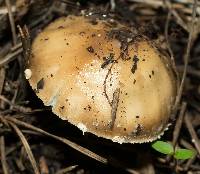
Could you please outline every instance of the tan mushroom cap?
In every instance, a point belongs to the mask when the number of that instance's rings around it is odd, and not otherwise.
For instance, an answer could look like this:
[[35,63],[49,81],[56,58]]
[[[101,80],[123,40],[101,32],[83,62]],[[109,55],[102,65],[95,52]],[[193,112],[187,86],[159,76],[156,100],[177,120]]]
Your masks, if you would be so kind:
[[[119,143],[140,143],[152,141],[156,139],[161,135],[167,127],[176,93],[176,85],[174,76],[166,57],[160,53],[149,41],[142,39],[127,38],[127,52],[122,51],[122,43],[117,36],[110,36],[111,31],[120,31],[127,27],[118,24],[112,25],[109,21],[97,20],[93,21],[89,18],[81,16],[67,16],[59,19],[52,23],[39,34],[34,41],[32,47],[32,54],[27,68],[31,70],[30,84],[35,91],[38,97],[48,106],[52,106],[53,112],[61,118],[67,120],[72,124],[77,126],[84,132],[90,132],[98,136],[106,138]],[[123,52],[125,56],[122,56]]]

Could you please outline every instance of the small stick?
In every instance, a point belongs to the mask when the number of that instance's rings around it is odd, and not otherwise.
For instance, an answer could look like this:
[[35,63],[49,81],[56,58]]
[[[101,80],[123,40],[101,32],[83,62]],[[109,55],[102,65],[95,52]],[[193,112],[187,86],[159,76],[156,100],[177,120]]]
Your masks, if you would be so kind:
[[20,48],[15,51],[15,52],[7,54],[4,58],[0,59],[0,67],[4,66],[4,65],[9,63],[11,61],[15,59],[13,58],[15,58],[24,51],[22,50],[24,49]]
[[174,147],[176,146],[177,142],[180,132],[182,126],[183,120],[185,114],[186,106],[187,106],[186,102],[183,102],[181,106],[181,110],[180,110],[178,118],[176,122],[175,128],[173,132],[173,139],[172,143]]
[[116,118],[116,115],[119,101],[120,89],[121,88],[118,88],[114,91],[113,96],[112,104],[111,113],[111,118],[112,122],[111,120],[111,126],[110,124],[111,131],[113,129]]
[[19,137],[25,149],[29,159],[34,170],[34,173],[36,174],[40,174],[39,170],[37,166],[37,164],[32,152],[30,147],[25,137],[18,127],[14,124],[14,123],[10,122],[9,123],[15,131]]
[[[179,15],[176,10],[174,10],[171,3],[169,2],[171,1],[166,0],[164,1],[167,7],[171,12],[176,19],[178,24],[183,27],[186,31],[190,32],[190,31],[187,24],[185,23]],[[195,17],[194,18],[195,20]]]
[[13,110],[17,110],[23,113],[30,112],[32,111],[32,109],[27,107],[17,105],[13,103],[2,95],[0,95],[0,100],[1,100],[7,103],[14,108],[13,109]]
[[116,5],[115,0],[110,0],[111,10],[111,11],[115,11]]
[[9,174],[8,168],[6,160],[5,147],[5,145],[4,136],[1,136],[0,141],[0,147],[1,157],[1,161],[3,172],[5,174]]
[[22,126],[35,131],[47,136],[48,136],[66,144],[72,148],[86,155],[87,156],[88,156],[102,163],[107,164],[108,162],[108,160],[106,158],[102,157],[87,149],[75,143],[70,141],[67,139],[51,134],[41,129],[29,124],[22,121],[16,119],[12,117],[6,117],[6,120],[10,120],[9,121],[14,123],[20,126]]
[[186,53],[184,57],[184,69],[183,74],[181,80],[180,86],[178,92],[174,106],[175,110],[178,106],[180,102],[182,96],[183,88],[184,86],[187,73],[188,64],[189,60],[191,47],[193,42],[193,38],[194,26],[196,14],[197,2],[197,0],[194,0],[193,9],[192,18],[190,30],[189,35],[187,46]]
[[15,24],[14,19],[11,6],[10,0],[5,0],[6,5],[8,10],[8,14],[11,27],[13,41],[13,45],[16,45],[17,41],[17,38]]
[[107,100],[110,106],[112,107],[112,104],[107,94],[107,86],[106,88],[107,83],[107,79],[109,75],[111,72],[112,66],[113,68],[114,63],[112,63],[109,69],[108,70],[108,71],[105,77],[103,85],[104,87],[104,93]]
[[192,138],[192,142],[193,142],[200,156],[200,142],[198,141],[200,141],[194,129],[190,119],[189,120],[189,116],[188,112],[185,116],[185,119],[184,119],[186,126],[187,127],[190,134]]

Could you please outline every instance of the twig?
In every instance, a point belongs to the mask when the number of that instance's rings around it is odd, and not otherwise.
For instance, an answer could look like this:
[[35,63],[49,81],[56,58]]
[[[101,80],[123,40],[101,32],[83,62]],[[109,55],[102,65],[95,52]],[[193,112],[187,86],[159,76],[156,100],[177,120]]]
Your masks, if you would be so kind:
[[[187,74],[190,75],[194,76],[195,77],[200,78],[200,71],[196,69],[191,66],[188,66],[187,70]],[[177,67],[178,70],[181,74],[184,70],[184,66],[181,66],[181,65]]]
[[2,169],[3,167],[3,173],[5,174],[9,174],[8,168],[6,160],[5,147],[5,145],[4,136],[1,136],[0,141],[0,145],[1,159]]
[[20,48],[19,49],[12,53],[10,53],[3,58],[0,59],[0,67],[1,67],[13,60],[15,60],[13,59],[17,57],[15,56],[17,56],[23,52],[23,50],[24,49]]
[[169,0],[164,0],[165,3],[167,7],[171,12],[176,19],[178,24],[184,28],[182,29],[184,29],[189,32],[190,32],[188,26],[182,19],[176,11],[176,10],[173,9],[172,5]]
[[22,43],[20,42],[18,43],[12,47],[11,48],[11,49],[9,50],[14,51],[22,47]]
[[19,142],[17,142],[16,141],[15,146],[11,146],[10,148],[7,148],[6,153],[6,155],[8,155],[16,150],[21,146],[22,146],[22,144],[19,140]]
[[188,160],[186,164],[185,164],[183,168],[184,168],[184,171],[187,171],[196,159],[196,156]]
[[169,25],[170,20],[172,12],[171,14],[171,10],[170,9],[167,16],[167,20],[165,24],[165,38],[166,40],[167,48],[169,52],[172,64],[172,67],[174,72],[176,76],[177,81],[176,86],[177,84],[176,88],[178,88],[175,90],[178,90],[179,83],[180,81],[178,72],[176,66],[173,52],[170,45],[168,33]]
[[190,118],[189,120],[189,116],[188,112],[185,116],[185,119],[184,119],[186,126],[187,127],[190,134],[192,138],[192,142],[193,142],[200,156],[200,144],[199,139],[193,127]]
[[6,118],[6,119],[14,123],[27,128],[30,129],[31,129],[44,135],[48,136],[64,143],[65,144],[66,144],[72,148],[86,155],[87,156],[88,156],[102,163],[107,164],[108,162],[109,161],[105,158],[100,156],[89,150],[85,148],[80,146],[77,144],[66,139],[49,133],[41,129],[24,122],[16,119],[15,118],[7,117]]
[[15,46],[17,42],[17,38],[15,24],[12,11],[10,0],[5,0],[6,5],[8,10],[8,14],[11,27],[13,42],[13,43]]
[[20,130],[14,123],[10,122],[9,123],[13,128],[19,137],[25,149],[29,159],[34,170],[34,173],[36,174],[40,174],[39,169],[38,169],[36,161],[33,155],[30,147],[26,139],[23,134]]
[[184,69],[183,74],[181,80],[180,86],[178,92],[175,103],[175,109],[177,108],[180,102],[180,100],[182,96],[183,88],[184,86],[187,73],[187,69],[188,65],[190,52],[192,44],[193,39],[194,25],[194,20],[196,16],[196,10],[197,4],[197,0],[194,0],[193,9],[192,18],[191,25],[190,29],[189,36],[188,40],[186,53],[184,57]]
[[2,67],[0,67],[0,95],[2,92],[5,78],[5,69]]
[[114,91],[113,96],[112,104],[111,113],[111,121],[112,119],[110,127],[112,131],[112,129],[113,129],[116,118],[117,109],[118,109],[119,98],[120,92],[120,88],[118,88]]
[[115,0],[110,0],[111,10],[111,11],[115,11],[116,5]]
[[182,125],[183,119],[184,117],[187,104],[184,102],[183,102],[181,106],[180,112],[178,118],[176,122],[175,128],[173,132],[173,139],[172,143],[174,147],[176,146],[177,142],[180,132]]
[[[8,13],[8,9],[5,7],[1,7],[0,10],[0,15],[3,15]],[[12,6],[11,9],[12,12],[16,12],[16,6]]]
[[0,96],[0,100],[2,100],[7,103],[11,106],[14,108],[12,109],[18,110],[20,112],[24,113],[31,112],[31,108],[26,107],[17,105],[13,103],[9,100],[3,96],[1,94]]
[[180,145],[181,145],[186,148],[189,149],[194,150],[195,149],[190,143],[183,139],[180,140]]
[[41,174],[49,174],[49,170],[46,160],[44,156],[41,156],[39,160],[39,162],[40,166],[39,164],[40,168]]
[[112,104],[107,94],[107,85],[106,87],[107,83],[107,79],[108,77],[111,72],[112,66],[113,68],[114,63],[112,63],[109,69],[108,70],[108,71],[105,77],[103,85],[104,87],[104,93],[107,100],[110,106],[112,107]]
[[165,37],[167,45],[168,50],[170,54],[171,59],[173,63],[173,65],[174,63],[175,65],[173,52],[170,46],[168,34],[169,24],[171,16],[171,11],[169,11],[167,17],[167,19],[165,25]]

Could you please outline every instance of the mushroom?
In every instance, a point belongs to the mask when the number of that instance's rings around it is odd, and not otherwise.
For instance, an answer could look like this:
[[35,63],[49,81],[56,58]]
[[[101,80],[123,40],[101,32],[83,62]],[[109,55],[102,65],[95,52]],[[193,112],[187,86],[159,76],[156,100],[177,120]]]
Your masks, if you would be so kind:
[[163,134],[164,130],[167,128],[177,91],[176,79],[168,56],[162,53],[156,48],[155,44],[148,39],[133,31],[128,27],[112,19],[103,19],[92,17],[70,15],[70,16],[60,18],[48,25],[35,39],[32,45],[32,51],[26,71],[29,74],[27,78],[31,86],[35,91],[37,96],[41,99],[46,106],[52,106],[52,111],[58,116],[76,126],[84,132],[89,132],[101,137],[120,143],[141,143],[153,141]]

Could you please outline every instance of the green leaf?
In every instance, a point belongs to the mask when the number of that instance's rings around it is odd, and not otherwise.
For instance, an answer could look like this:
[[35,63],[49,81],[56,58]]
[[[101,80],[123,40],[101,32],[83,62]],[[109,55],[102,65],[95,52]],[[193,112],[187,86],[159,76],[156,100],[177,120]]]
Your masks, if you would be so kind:
[[196,155],[196,151],[187,149],[178,149],[175,151],[174,158],[178,159],[182,159],[183,160],[192,158]]
[[153,143],[152,146],[155,150],[161,153],[169,155],[172,155],[174,151],[173,146],[169,143],[162,141],[157,141]]

